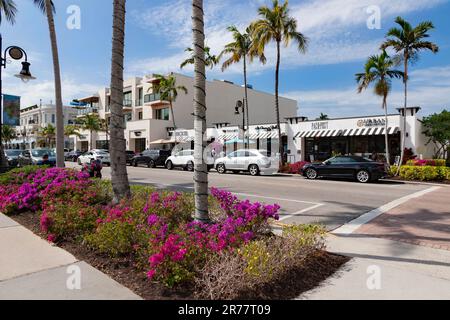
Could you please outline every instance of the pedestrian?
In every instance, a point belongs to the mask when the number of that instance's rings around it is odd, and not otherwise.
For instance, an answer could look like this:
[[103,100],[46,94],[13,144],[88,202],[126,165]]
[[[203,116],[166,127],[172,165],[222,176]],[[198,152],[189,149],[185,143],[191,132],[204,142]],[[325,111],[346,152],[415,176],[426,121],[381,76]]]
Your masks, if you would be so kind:
[[98,160],[94,160],[91,165],[92,175],[93,177],[101,179],[102,177],[102,172],[101,174],[102,168],[102,164],[101,160],[97,159]]
[[52,164],[49,160],[49,155],[47,154],[46,153],[43,157],[42,165],[45,166],[52,166]]

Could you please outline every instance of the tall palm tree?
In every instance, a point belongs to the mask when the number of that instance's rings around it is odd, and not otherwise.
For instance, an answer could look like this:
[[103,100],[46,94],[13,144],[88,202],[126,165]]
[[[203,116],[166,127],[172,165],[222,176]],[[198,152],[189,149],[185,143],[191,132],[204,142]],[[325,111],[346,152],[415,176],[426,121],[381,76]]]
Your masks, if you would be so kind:
[[281,44],[283,43],[286,48],[292,41],[296,43],[300,53],[305,53],[307,49],[308,39],[301,33],[297,31],[297,20],[289,15],[288,0],[281,4],[279,0],[273,0],[273,4],[272,8],[265,6],[260,7],[258,11],[260,19],[252,23],[251,27],[254,40],[252,51],[256,52],[260,55],[264,52],[266,45],[273,41],[276,43],[277,55],[275,79],[275,100],[276,118],[278,129],[279,138],[280,168],[284,165],[283,148],[282,141],[280,117],[279,106],[279,75],[281,59]]
[[391,90],[393,77],[399,79],[404,77],[404,73],[400,71],[391,69],[396,65],[394,60],[390,58],[384,50],[383,50],[382,54],[369,57],[365,65],[365,72],[356,74],[356,79],[358,83],[358,93],[359,93],[368,88],[370,84],[374,83],[374,93],[383,98],[382,103],[382,107],[385,113],[385,150],[387,163],[390,164],[388,121],[387,102],[387,97]]
[[15,16],[17,12],[17,8],[14,0],[0,0],[0,24],[2,23],[3,17],[4,16],[9,23],[14,24],[15,22]]
[[[429,31],[435,28],[434,27],[433,23],[429,21],[422,22],[413,28],[410,23],[398,16],[395,21],[399,26],[401,28],[391,28],[386,35],[387,39],[380,47],[384,50],[391,47],[397,52],[399,61],[402,61],[404,66],[404,101],[403,124],[401,147],[400,165],[403,163],[405,147],[406,133],[406,115],[408,104],[408,82],[409,78],[408,67],[409,63],[416,61],[419,57],[419,53],[426,50],[435,53],[439,52],[439,48],[435,43],[426,40],[430,37]],[[400,173],[400,167],[399,165],[397,175]]]
[[74,136],[72,135],[80,137],[81,136],[81,132],[80,134],[78,126],[74,125],[67,125],[64,127],[64,131],[65,137]]
[[203,157],[206,146],[206,141],[204,137],[206,129],[206,90],[205,86],[206,80],[205,68],[206,70],[204,43],[205,45],[204,22],[203,0],[192,0],[192,26],[193,36],[194,58],[194,125],[195,135],[194,140],[195,146],[194,150],[195,166],[194,176],[195,198],[195,217],[197,221],[209,222],[208,201],[208,177],[207,166]]
[[111,112],[110,133],[111,141],[110,145],[111,163],[111,178],[114,196],[114,202],[117,202],[124,198],[128,198],[131,194],[127,171],[126,154],[125,125],[123,111],[123,101],[124,96],[123,89],[124,55],[126,7],[126,0],[113,0],[113,25],[111,71]]
[[176,125],[173,108],[173,102],[175,102],[178,96],[178,90],[182,91],[187,95],[188,91],[185,86],[177,86],[175,76],[172,74],[166,77],[162,75],[156,74],[155,77],[157,79],[157,83],[153,87],[154,91],[160,94],[161,100],[169,101],[170,107],[171,115],[173,123],[173,126],[176,130]]
[[[205,65],[211,69],[220,62],[216,55],[211,54],[211,49],[205,45],[204,49],[205,57]],[[182,69],[188,65],[194,65],[195,55],[195,51],[191,48],[189,47],[184,51],[190,53],[190,57],[182,62],[180,66],[180,69]]]
[[82,129],[85,130],[89,131],[90,135],[90,140],[89,145],[90,143],[90,149],[94,149],[95,147],[93,141],[93,132],[96,132],[101,131],[101,120],[98,114],[87,114],[80,118],[79,121]]
[[[225,55],[231,55],[222,65],[222,71],[226,70],[230,66],[235,63],[239,63],[242,59],[243,63],[244,85],[245,102],[245,106],[247,115],[247,133],[249,129],[249,102],[248,95],[247,72],[247,58],[251,63],[255,57],[258,57],[263,65],[266,61],[266,59],[263,52],[251,51],[253,40],[251,35],[252,31],[250,27],[246,29],[245,33],[241,33],[236,26],[231,26],[227,29],[232,33],[234,41],[226,45],[224,49],[220,54],[218,58],[219,60]],[[247,134],[247,145],[249,145],[249,137]]]
[[[0,26],[1,24],[4,16],[6,19],[10,24],[14,24],[15,22],[15,16],[17,12],[17,8],[15,2],[12,0],[0,0]],[[0,170],[3,168],[7,168],[8,166],[8,162],[5,156],[3,148],[3,142],[1,142],[0,145]],[[3,129],[2,131],[1,129],[0,134],[1,136]],[[1,39],[1,34],[0,37]],[[1,77],[0,80],[1,82]]]

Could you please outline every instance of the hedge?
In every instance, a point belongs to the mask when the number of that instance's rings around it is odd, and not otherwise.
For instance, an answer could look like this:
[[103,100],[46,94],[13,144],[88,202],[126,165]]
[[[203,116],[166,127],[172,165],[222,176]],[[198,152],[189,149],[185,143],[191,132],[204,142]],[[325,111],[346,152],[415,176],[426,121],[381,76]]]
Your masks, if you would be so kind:
[[[401,167],[400,172],[400,178],[407,180],[430,181],[439,181],[450,180],[450,168],[443,166],[410,166],[406,165]],[[397,167],[392,165],[391,170],[391,175],[395,175],[397,171]]]
[[446,160],[444,159],[424,159],[420,160],[418,159],[414,159],[416,160],[411,160],[407,161],[406,165],[409,166],[430,166],[445,167],[446,165]]

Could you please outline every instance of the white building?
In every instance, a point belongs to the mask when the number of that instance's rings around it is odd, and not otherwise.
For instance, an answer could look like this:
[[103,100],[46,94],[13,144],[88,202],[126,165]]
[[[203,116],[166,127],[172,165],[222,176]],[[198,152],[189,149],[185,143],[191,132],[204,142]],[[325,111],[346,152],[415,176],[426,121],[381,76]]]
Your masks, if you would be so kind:
[[[46,127],[49,125],[56,126],[56,106],[53,104],[47,104],[43,105],[36,105],[24,108],[20,110],[20,126],[16,126],[16,132],[17,138],[10,143],[12,147],[21,149],[26,148],[33,148],[38,146],[39,135],[38,134],[41,129]],[[64,116],[64,125],[73,124],[78,115],[79,111],[75,108],[68,106],[63,106]],[[70,149],[70,141],[66,140],[66,147]]]
[[[170,136],[174,126],[169,107],[169,102],[161,100],[158,94],[152,89],[157,80],[154,76],[148,76],[144,78],[132,78],[124,82],[124,111],[126,124],[125,134],[127,142],[127,149],[137,152],[153,147],[160,147],[164,146],[153,144],[158,140],[167,140]],[[206,82],[207,100],[207,125],[213,127],[217,125],[242,126],[242,116],[235,113],[236,102],[244,98],[244,87],[225,81],[214,80]],[[191,129],[193,125],[193,77],[173,73],[176,78],[177,86],[187,87],[188,93],[179,92],[178,98],[173,104],[174,115],[177,128]],[[262,92],[249,88],[249,124],[269,123],[275,121],[274,95]],[[100,117],[109,121],[110,113],[110,91],[106,87],[93,95],[77,100],[88,105],[83,113],[98,113]],[[74,137],[76,149],[84,151],[94,148],[108,148],[108,137],[106,133],[99,132],[93,133],[94,146],[90,146],[90,132],[82,132],[82,138]],[[280,118],[295,117],[297,113],[297,101],[280,97]]]

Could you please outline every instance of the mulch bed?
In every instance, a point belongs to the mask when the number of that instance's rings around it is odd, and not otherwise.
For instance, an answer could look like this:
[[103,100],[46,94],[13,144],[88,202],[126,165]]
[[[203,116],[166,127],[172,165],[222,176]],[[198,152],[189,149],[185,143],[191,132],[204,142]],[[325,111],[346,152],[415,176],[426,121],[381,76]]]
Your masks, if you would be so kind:
[[[112,278],[146,300],[187,300],[194,299],[193,287],[180,287],[176,289],[170,289],[159,283],[149,282],[144,272],[139,272],[134,266],[133,258],[129,257],[115,258],[100,254],[76,243],[65,241],[57,245],[72,254],[80,261],[84,261]],[[314,288],[334,274],[350,260],[350,258],[329,253],[325,251],[317,251],[306,262],[302,267],[285,273],[279,276],[277,281],[251,292],[243,293],[241,299],[246,300],[262,299],[271,300],[293,299],[305,292]],[[11,216],[11,218],[45,239],[45,235],[41,232],[39,218],[37,214],[29,212]]]

